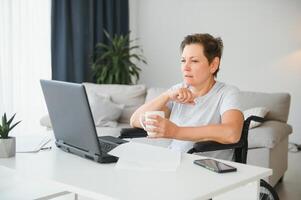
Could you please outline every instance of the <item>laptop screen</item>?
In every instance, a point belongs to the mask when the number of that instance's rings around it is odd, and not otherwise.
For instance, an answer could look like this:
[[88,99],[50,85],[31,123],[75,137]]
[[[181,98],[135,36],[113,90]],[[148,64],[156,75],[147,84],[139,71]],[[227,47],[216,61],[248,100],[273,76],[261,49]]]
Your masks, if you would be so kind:
[[54,134],[57,142],[61,144],[66,144],[91,153],[101,155],[100,152],[98,139],[93,118],[84,86],[80,84],[57,81],[47,80],[40,80],[45,99],[52,125]]

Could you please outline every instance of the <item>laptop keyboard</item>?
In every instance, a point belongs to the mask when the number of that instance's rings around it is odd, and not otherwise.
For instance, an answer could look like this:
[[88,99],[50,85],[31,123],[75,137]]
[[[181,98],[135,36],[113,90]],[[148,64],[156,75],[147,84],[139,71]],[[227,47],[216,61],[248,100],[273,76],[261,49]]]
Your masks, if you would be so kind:
[[114,137],[110,136],[103,136],[99,137],[99,142],[101,150],[104,153],[106,153],[110,151],[116,147],[117,146],[124,143],[128,142],[128,141]]
[[99,140],[100,146],[103,153],[106,153],[110,151],[116,147],[118,145],[114,144],[106,143],[106,142]]

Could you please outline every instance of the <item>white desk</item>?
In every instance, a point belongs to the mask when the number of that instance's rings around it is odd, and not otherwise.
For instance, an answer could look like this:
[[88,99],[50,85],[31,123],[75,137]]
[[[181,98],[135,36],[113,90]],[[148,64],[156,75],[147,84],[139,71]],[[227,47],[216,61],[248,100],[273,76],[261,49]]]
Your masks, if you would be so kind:
[[217,174],[192,163],[194,159],[200,159],[200,156],[184,154],[181,159],[181,164],[176,172],[160,172],[156,171],[150,172],[136,171],[118,170],[114,168],[114,164],[99,164],[65,152],[53,146],[52,150],[32,154],[22,153],[17,154],[16,157],[5,159],[0,159],[0,165],[15,169],[18,174],[24,177],[28,177],[58,185],[64,190],[74,192],[81,195],[96,199],[127,199],[131,200],[140,199],[152,199],[177,199],[181,200],[186,199],[207,199],[211,197],[218,197],[214,199],[257,199],[257,195],[259,186],[259,179],[263,178],[272,174],[272,170],[264,168],[249,166],[230,162],[228,163],[238,168],[237,173]]
[[24,179],[16,174],[15,170],[10,169],[2,166],[0,166],[0,199],[3,200],[34,200],[32,199],[38,200],[42,200],[51,199],[63,195],[69,194],[71,192],[64,191],[59,187],[55,185],[51,184],[44,185],[39,182],[32,181],[31,179]]

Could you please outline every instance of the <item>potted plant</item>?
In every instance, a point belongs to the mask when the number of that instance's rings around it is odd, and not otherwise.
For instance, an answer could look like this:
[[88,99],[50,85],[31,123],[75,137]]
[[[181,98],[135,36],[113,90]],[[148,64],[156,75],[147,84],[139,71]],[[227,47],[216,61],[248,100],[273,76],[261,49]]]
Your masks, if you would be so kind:
[[11,124],[16,114],[14,114],[8,121],[7,118],[6,113],[4,113],[4,114],[2,117],[2,122],[0,125],[0,158],[4,158],[11,157],[15,155],[16,143],[15,137],[10,137],[8,136],[10,131],[18,124],[20,123],[20,121],[12,125]]
[[[142,50],[139,45],[129,45],[135,40],[129,41],[129,34],[125,35],[116,35],[112,38],[105,30],[104,32],[109,41],[109,44],[99,43],[96,46],[94,54],[92,57],[93,62],[91,67],[94,80],[99,84],[135,84],[139,79],[139,73],[141,70],[134,62],[142,62],[146,64],[146,62],[142,54]],[[134,49],[136,53],[133,53]],[[141,52],[139,54],[136,52]]]

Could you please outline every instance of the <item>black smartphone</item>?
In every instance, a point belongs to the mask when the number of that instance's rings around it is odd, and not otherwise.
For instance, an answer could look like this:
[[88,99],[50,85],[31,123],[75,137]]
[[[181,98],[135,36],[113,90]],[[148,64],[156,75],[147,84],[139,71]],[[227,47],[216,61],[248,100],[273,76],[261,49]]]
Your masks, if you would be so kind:
[[238,170],[234,167],[213,159],[199,159],[194,161],[194,164],[196,164],[200,166],[204,167],[210,170],[215,172],[220,173],[233,172]]

